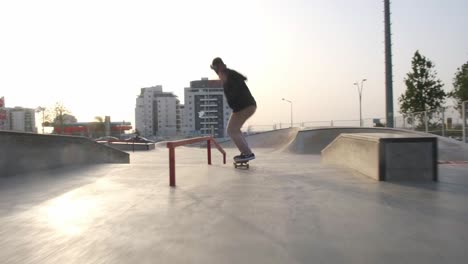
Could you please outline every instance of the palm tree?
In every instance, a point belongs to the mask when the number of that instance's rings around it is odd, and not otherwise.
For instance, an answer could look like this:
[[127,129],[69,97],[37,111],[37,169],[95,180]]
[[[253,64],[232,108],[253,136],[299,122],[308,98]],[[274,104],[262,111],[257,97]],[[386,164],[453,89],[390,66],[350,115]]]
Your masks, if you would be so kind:
[[101,137],[105,135],[105,124],[104,119],[100,116],[96,116],[95,119],[96,122],[93,123],[93,127],[96,134],[96,137]]

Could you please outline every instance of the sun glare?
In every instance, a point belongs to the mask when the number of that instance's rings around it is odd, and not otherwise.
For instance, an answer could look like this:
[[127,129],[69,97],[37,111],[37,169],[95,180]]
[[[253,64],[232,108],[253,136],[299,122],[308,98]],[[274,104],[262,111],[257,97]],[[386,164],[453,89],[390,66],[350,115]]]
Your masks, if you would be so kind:
[[92,211],[96,211],[96,201],[91,197],[84,197],[81,195],[75,195],[74,190],[61,196],[53,200],[50,205],[46,209],[46,216],[48,225],[57,231],[63,234],[73,236],[78,235],[85,231],[87,227],[92,220]]

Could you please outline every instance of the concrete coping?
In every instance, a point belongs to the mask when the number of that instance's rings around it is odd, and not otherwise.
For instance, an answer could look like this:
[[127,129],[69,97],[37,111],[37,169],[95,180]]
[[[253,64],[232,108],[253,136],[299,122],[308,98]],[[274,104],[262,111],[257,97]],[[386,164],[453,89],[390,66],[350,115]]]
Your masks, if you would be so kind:
[[383,133],[343,133],[338,137],[344,137],[363,140],[379,142],[382,140],[389,139],[391,140],[396,139],[416,139],[420,138],[427,139],[434,139],[437,137],[431,136],[427,136],[412,134],[403,134]]

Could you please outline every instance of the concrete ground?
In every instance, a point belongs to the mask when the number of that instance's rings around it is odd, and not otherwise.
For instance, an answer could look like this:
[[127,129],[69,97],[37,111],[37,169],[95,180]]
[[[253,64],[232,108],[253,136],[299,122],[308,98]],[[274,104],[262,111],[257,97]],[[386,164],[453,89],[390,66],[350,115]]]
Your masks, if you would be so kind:
[[223,165],[221,155],[213,149],[213,166],[206,165],[206,149],[181,147],[176,149],[176,162],[177,188],[170,188],[168,178],[168,149],[158,146],[154,151],[130,153],[131,164],[113,164],[54,170],[8,178],[0,178],[0,263],[464,263],[468,256],[468,165],[439,165],[440,183],[401,183],[379,182],[354,172],[322,165],[319,155],[302,155],[265,148],[256,149],[257,160],[251,162],[250,170],[234,169],[230,161],[237,152],[228,148],[228,164]]

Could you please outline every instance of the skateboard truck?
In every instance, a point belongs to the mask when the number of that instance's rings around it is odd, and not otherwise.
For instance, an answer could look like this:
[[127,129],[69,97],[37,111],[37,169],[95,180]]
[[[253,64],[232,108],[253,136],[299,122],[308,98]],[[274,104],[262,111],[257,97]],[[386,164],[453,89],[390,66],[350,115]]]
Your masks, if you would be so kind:
[[235,168],[244,168],[248,169],[249,167],[248,161],[234,161],[233,164]]

